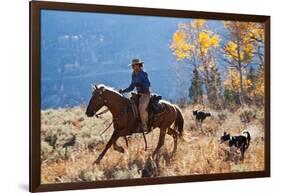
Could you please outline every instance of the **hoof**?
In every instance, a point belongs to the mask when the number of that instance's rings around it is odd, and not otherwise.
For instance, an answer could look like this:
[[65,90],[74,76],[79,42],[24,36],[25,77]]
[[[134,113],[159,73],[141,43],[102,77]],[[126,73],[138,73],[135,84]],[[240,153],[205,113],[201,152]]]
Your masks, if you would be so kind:
[[125,151],[123,147],[116,147],[115,150],[121,153],[125,153]]
[[96,165],[100,164],[100,159],[96,159],[98,160],[94,161],[93,165]]
[[125,153],[124,147],[123,149],[121,146],[120,151],[121,153]]

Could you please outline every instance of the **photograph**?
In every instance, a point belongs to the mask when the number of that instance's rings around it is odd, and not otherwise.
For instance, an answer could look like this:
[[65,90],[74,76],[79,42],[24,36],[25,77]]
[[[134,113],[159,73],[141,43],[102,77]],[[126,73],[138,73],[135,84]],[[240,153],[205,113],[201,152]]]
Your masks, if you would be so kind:
[[270,64],[265,61],[265,22],[256,22],[214,19],[146,15],[60,10],[42,8],[40,12],[40,45],[39,49],[40,59],[40,148],[40,184],[51,184],[104,181],[183,176],[188,176],[265,171],[266,165],[266,134],[265,107],[265,67]]

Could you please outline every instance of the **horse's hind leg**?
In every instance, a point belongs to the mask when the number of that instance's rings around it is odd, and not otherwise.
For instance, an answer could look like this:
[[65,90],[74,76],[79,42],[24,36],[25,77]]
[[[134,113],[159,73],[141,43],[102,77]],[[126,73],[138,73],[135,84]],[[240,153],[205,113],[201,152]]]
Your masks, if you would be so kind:
[[110,139],[106,145],[106,146],[102,152],[98,157],[94,163],[97,164],[99,164],[101,160],[107,151],[112,145],[113,144],[115,143],[119,136],[118,135],[117,131],[115,129]]
[[178,133],[174,130],[172,128],[168,128],[168,130],[167,134],[168,134],[173,137],[174,141],[174,146],[173,153],[175,153],[177,149],[177,137]]
[[152,155],[152,157],[155,157],[156,153],[158,153],[158,152],[163,145],[164,143],[166,132],[167,128],[163,129],[160,128],[159,140],[157,146]]

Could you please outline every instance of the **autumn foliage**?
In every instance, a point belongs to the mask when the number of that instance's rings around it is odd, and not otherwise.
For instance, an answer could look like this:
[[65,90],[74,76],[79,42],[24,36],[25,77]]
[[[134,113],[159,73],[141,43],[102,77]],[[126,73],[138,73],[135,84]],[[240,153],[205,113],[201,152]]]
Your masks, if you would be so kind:
[[[174,54],[178,61],[187,61],[187,63],[192,65],[194,70],[192,71],[195,73],[200,73],[200,80],[195,80],[197,75],[195,74],[193,75],[195,79],[193,79],[193,83],[203,82],[205,86],[206,93],[210,102],[214,104],[219,103],[221,87],[215,82],[220,80],[220,75],[217,69],[216,55],[219,49],[221,39],[219,35],[213,32],[206,24],[206,20],[201,19],[197,19],[192,21],[189,23],[180,23],[177,30],[173,36],[173,40],[170,46]],[[192,92],[189,95],[191,99],[196,102],[200,100],[200,89],[196,85],[192,85],[190,91]]]
[[[194,19],[186,23],[179,23],[177,32],[174,32],[170,47],[178,62],[185,62],[187,66],[193,66],[193,72],[199,74],[193,74],[193,78],[189,92],[190,99],[197,104],[205,93],[207,96],[209,105],[237,104],[242,105],[247,103],[256,104],[263,102],[264,92],[264,33],[263,24],[250,22],[223,21],[223,25],[226,32],[224,35],[218,33],[208,25],[208,21],[201,19]],[[222,72],[218,69],[218,61],[223,61],[226,65],[227,69],[225,71],[227,74],[224,82],[221,77]],[[205,92],[202,92],[201,86],[205,85]],[[251,73],[251,78],[248,78],[249,73]],[[224,90],[224,95],[221,91]]]

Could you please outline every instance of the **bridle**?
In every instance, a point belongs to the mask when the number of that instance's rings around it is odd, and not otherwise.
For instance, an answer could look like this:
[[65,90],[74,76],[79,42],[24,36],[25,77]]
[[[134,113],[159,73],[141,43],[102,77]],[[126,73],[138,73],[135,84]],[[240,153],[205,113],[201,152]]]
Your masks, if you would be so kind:
[[[102,100],[102,96],[104,92],[104,88],[103,88],[99,91],[98,92],[98,100]],[[105,99],[103,99],[103,107],[107,102],[107,100]]]
[[[94,100],[98,100],[100,102],[102,100],[102,96],[104,91],[102,87],[102,90],[97,92],[99,93],[98,94],[97,99]],[[97,114],[96,115],[96,111],[94,109],[93,112],[98,119],[98,116],[107,112],[108,110],[109,109],[105,110]],[[103,99],[102,104],[102,106],[105,106],[107,102],[107,100],[105,99]],[[94,90],[93,92],[95,92]],[[96,105],[95,106],[96,108]]]

